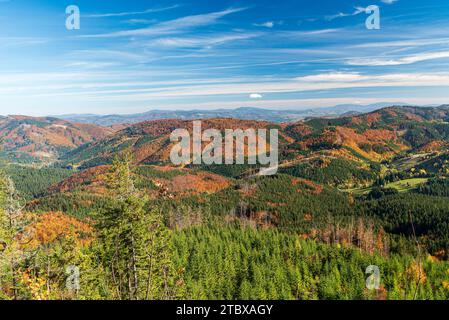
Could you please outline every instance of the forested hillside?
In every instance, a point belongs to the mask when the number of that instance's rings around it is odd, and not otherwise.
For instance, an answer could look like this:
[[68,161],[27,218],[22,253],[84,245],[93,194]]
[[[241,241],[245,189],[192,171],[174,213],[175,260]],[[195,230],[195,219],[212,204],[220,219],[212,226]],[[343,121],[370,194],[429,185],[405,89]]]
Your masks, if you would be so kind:
[[0,118],[0,139],[2,146],[0,157],[13,162],[29,163],[42,161],[49,162],[54,161],[68,151],[89,142],[101,139],[112,133],[114,129],[88,124],[80,124],[54,118],[38,118],[23,116],[9,116]]

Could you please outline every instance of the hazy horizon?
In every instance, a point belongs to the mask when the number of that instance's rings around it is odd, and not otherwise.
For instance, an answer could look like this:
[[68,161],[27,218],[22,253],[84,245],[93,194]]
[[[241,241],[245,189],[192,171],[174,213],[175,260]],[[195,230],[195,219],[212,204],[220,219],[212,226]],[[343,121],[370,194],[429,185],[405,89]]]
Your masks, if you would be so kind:
[[365,104],[349,103],[345,104],[329,105],[316,107],[304,106],[280,108],[271,107],[252,107],[248,106],[234,107],[220,107],[203,109],[199,108],[186,108],[182,109],[170,108],[152,108],[136,112],[130,113],[123,109],[123,112],[107,113],[71,113],[49,114],[31,114],[11,113],[5,114],[0,112],[0,116],[19,116],[42,117],[55,117],[82,116],[106,116],[117,115],[121,116],[141,114],[156,112],[198,112],[231,111],[243,109],[257,109],[270,111],[289,112],[296,112],[316,110],[336,109],[339,107],[354,107],[353,111],[357,111],[356,108],[363,109],[369,107],[376,107],[380,109],[389,106],[405,106],[428,107],[437,107],[449,104],[449,103],[422,105],[411,104],[404,102],[386,102],[381,101],[373,103]]

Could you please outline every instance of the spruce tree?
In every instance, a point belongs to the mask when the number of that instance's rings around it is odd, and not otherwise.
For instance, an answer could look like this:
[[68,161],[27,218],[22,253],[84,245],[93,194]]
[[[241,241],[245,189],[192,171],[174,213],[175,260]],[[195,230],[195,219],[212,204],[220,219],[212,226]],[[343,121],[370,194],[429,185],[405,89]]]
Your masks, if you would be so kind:
[[115,159],[108,177],[109,185],[115,200],[102,214],[98,225],[101,244],[102,258],[105,270],[107,270],[113,290],[113,294],[116,298],[128,300],[155,299],[170,299],[175,297],[174,282],[174,273],[172,265],[172,251],[171,232],[165,225],[161,214],[157,208],[146,209],[151,206],[147,197],[134,187],[131,163],[131,157],[126,154],[120,158]]

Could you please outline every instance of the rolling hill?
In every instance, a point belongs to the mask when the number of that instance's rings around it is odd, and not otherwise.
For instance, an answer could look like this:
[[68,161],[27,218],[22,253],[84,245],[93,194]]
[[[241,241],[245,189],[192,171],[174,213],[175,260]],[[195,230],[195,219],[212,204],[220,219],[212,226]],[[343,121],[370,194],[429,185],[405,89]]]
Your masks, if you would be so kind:
[[[276,128],[280,130],[280,146],[283,160],[300,158],[306,156],[311,156],[316,153],[325,153],[330,156],[343,158],[353,161],[370,161],[379,162],[407,151],[413,152],[423,149],[443,149],[445,141],[449,141],[448,107],[429,108],[407,107],[389,107],[365,114],[338,118],[315,118],[294,123],[279,124],[262,121],[241,120],[226,118],[207,119],[203,121],[203,129],[214,128],[219,129]],[[170,143],[169,136],[172,131],[179,128],[186,128],[191,130],[192,122],[187,120],[178,120],[168,119],[143,122],[130,126],[102,140],[83,145],[79,148],[67,153],[63,158],[64,164],[73,164],[77,166],[88,167],[109,163],[116,153],[130,148],[134,154],[136,162],[145,164],[158,163],[167,163],[169,159]]]
[[1,153],[1,157],[17,162],[34,162],[38,161],[51,162],[69,150],[76,148],[86,143],[102,139],[113,132],[113,129],[90,124],[73,123],[68,121],[55,118],[45,117],[39,118],[24,116],[9,116],[0,118],[0,139],[2,147]]
[[[157,120],[144,122],[130,126],[100,141],[94,142],[84,145],[79,148],[67,153],[62,159],[63,164],[78,167],[86,168],[98,165],[111,163],[112,160],[119,152],[130,149],[134,155],[134,159],[137,164],[150,164],[161,163],[168,164],[172,142],[170,140],[170,135],[174,130],[184,128],[192,132],[192,121],[168,119],[169,120]],[[272,126],[270,122],[230,119],[207,119],[202,122],[202,130],[212,128],[220,130],[229,129],[268,128]]]

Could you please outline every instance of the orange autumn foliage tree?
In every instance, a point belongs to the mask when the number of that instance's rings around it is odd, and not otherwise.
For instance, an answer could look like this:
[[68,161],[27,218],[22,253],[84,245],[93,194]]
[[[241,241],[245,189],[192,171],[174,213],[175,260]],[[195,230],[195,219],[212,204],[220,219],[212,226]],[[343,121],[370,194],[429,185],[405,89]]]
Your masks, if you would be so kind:
[[59,239],[69,237],[73,238],[81,245],[88,245],[92,240],[94,236],[92,227],[88,223],[80,221],[74,218],[59,212],[49,212],[37,216],[33,222],[27,227],[22,239],[23,246],[29,249],[34,249],[40,246],[49,244]]
[[[41,214],[30,213],[31,221],[20,236],[19,241],[24,251],[31,253],[29,263],[22,265],[20,281],[22,288],[22,295],[34,300],[53,300],[84,299],[98,297],[97,291],[100,286],[101,268],[97,268],[94,261],[95,257],[91,251],[92,243],[95,237],[93,229],[89,222],[84,222],[60,212],[48,212]],[[75,290],[67,286],[67,267],[74,267],[82,271],[83,276],[79,279],[81,288]]]

